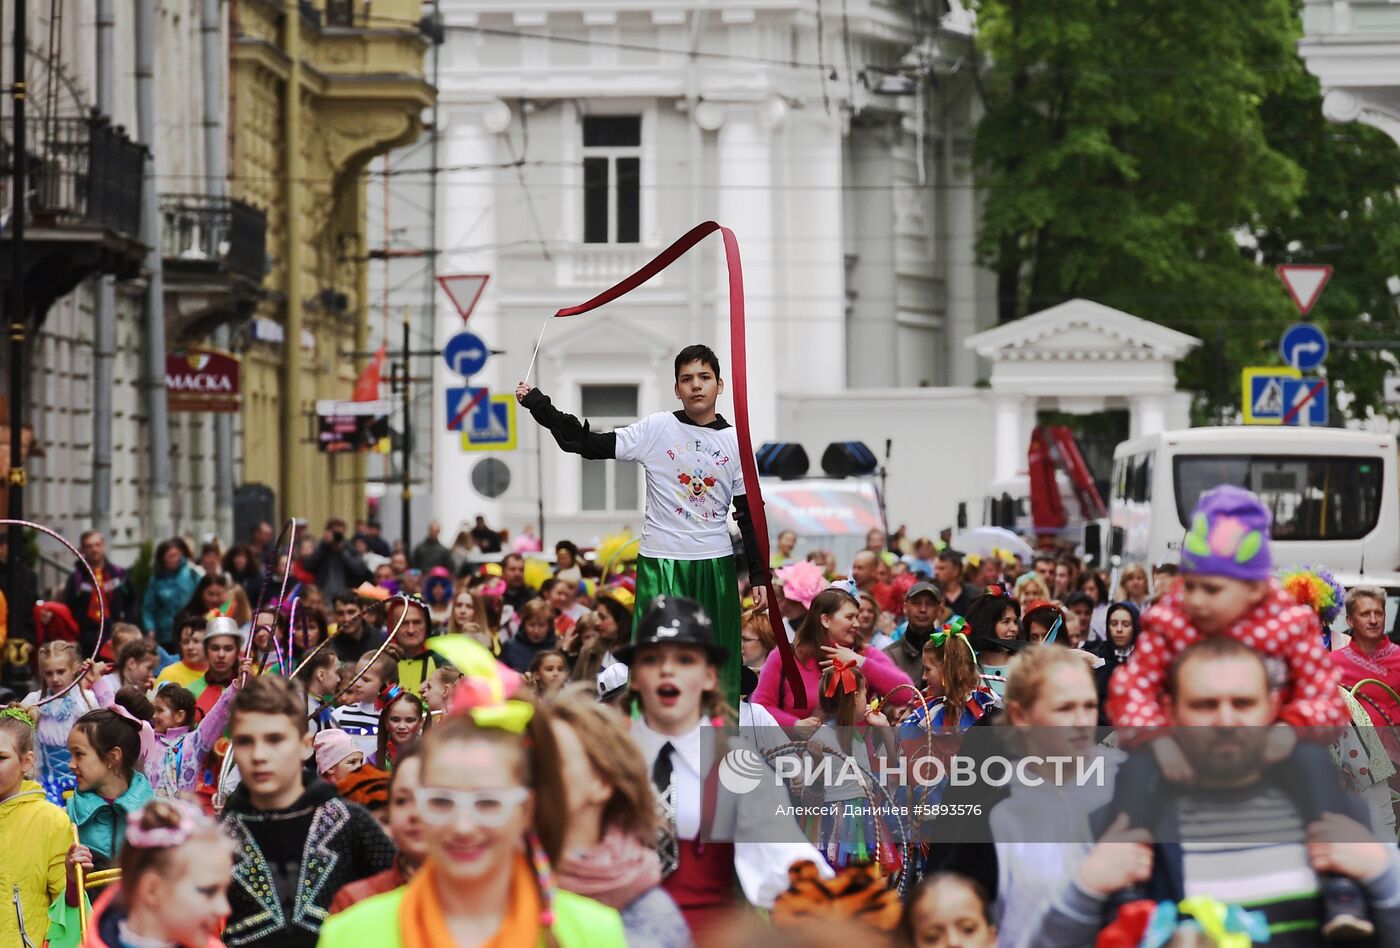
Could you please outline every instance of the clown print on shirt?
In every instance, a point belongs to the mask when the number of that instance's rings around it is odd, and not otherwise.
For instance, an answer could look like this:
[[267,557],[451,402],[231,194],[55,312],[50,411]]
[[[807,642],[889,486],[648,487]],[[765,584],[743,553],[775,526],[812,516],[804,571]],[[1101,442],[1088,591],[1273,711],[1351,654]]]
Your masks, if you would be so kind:
[[726,556],[733,552],[727,523],[733,498],[745,493],[735,429],[721,417],[708,426],[697,425],[679,412],[654,414],[616,431],[616,460],[641,462],[646,473],[647,499],[640,553],[647,557],[692,560]]

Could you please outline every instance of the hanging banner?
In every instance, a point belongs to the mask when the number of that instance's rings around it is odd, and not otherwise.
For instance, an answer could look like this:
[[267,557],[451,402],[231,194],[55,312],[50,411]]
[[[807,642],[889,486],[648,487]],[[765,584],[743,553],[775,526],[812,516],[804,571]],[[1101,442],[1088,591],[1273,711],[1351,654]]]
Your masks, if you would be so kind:
[[166,384],[168,409],[173,412],[207,412],[232,413],[240,410],[240,358],[222,350],[202,347],[188,347],[182,350],[168,354],[166,358]]
[[359,452],[373,450],[381,440],[389,437],[389,416],[393,407],[388,400],[354,401],[320,400],[316,404],[318,427],[317,440],[319,451],[330,453]]

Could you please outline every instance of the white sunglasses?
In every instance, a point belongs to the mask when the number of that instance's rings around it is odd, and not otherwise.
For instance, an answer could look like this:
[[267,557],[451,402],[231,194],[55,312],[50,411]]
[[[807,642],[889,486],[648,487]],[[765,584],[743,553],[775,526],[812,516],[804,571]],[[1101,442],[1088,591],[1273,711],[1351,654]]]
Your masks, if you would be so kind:
[[429,787],[414,788],[414,795],[420,817],[424,822],[437,827],[445,827],[454,824],[460,810],[467,810],[474,824],[487,828],[499,828],[509,821],[516,808],[528,798],[532,791],[522,787],[468,791]]

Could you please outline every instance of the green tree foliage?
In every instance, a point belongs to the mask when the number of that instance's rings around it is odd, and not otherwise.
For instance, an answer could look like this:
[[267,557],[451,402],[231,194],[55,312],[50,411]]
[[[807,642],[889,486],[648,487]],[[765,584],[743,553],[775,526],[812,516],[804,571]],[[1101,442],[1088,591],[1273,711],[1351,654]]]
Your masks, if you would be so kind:
[[1389,354],[1378,348],[1348,349],[1336,344],[1400,339],[1400,321],[1386,279],[1400,273],[1400,147],[1381,130],[1358,123],[1338,125],[1323,119],[1318,81],[1299,65],[1288,74],[1287,85],[1264,102],[1261,110],[1270,142],[1306,170],[1306,188],[1294,206],[1280,217],[1260,216],[1252,227],[1264,264],[1317,262],[1334,265],[1334,274],[1310,315],[1327,330],[1334,346],[1327,363],[1329,377],[1340,380],[1356,401],[1346,407],[1351,416],[1364,417],[1368,407],[1381,413],[1381,383],[1386,372],[1395,370]]
[[[976,157],[986,199],[978,252],[997,275],[999,317],[1008,321],[1080,295],[1190,333],[1206,341],[1180,368],[1181,385],[1197,392],[1200,417],[1237,406],[1240,366],[1275,362],[1278,333],[1297,316],[1272,267],[1280,261],[1332,262],[1339,270],[1314,313],[1333,331],[1377,332],[1379,321],[1391,322],[1384,277],[1400,269],[1395,253],[1400,230],[1392,226],[1400,177],[1400,156],[1390,141],[1368,129],[1330,126],[1321,117],[1319,90],[1294,53],[1301,26],[1292,0],[980,0],[976,4],[985,113],[977,128]],[[1369,404],[1379,383],[1374,353],[1348,353],[1329,364]],[[1364,311],[1375,319],[1369,326],[1351,326]]]

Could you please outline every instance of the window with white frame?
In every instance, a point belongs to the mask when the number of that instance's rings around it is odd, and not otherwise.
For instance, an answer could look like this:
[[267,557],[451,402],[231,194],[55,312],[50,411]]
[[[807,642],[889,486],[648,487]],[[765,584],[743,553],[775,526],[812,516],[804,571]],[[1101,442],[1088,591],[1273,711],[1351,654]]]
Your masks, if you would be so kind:
[[[584,459],[581,463],[580,494],[580,510],[587,512],[603,511],[634,512],[640,510],[640,470],[637,464]],[[636,384],[581,385],[581,413],[594,431],[609,431],[637,421],[639,390]]]
[[640,239],[641,197],[641,116],[604,115],[583,117],[583,239],[584,243],[619,244],[639,243]]

